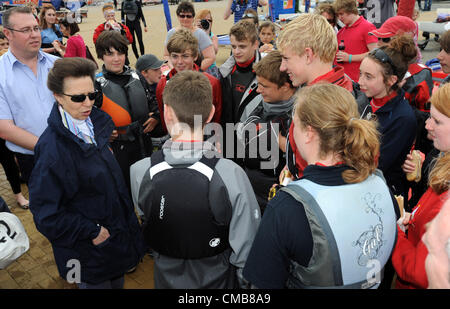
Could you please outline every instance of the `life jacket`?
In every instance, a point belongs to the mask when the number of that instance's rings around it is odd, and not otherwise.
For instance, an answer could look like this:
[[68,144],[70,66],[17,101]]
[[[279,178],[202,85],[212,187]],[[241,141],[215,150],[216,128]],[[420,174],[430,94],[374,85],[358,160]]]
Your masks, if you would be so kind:
[[390,256],[396,242],[396,216],[392,199],[387,186],[379,170],[360,183],[331,186],[324,186],[305,179],[292,182],[287,186],[281,189],[303,204],[313,238],[314,250],[307,268],[291,260],[291,267],[287,288],[377,288],[381,280],[385,266]]
[[110,115],[119,133],[128,136],[129,140],[133,142],[135,134],[132,134],[134,130],[143,125],[139,124],[147,119],[150,112],[149,105],[147,99],[147,94],[136,72],[132,70],[128,69],[122,74],[128,74],[130,78],[127,84],[123,87],[109,80],[104,72],[100,73],[96,78],[96,82],[100,85],[103,95],[103,101],[101,107],[103,111]]
[[405,98],[411,103],[409,104],[421,111],[429,113],[431,105],[430,100],[433,88],[433,84],[432,73],[431,69],[424,65],[415,63],[409,66],[408,71],[405,76],[406,81],[402,88],[405,92]]
[[213,158],[209,159],[203,156],[199,161],[189,166],[171,166],[164,159],[164,155],[161,150],[152,154],[149,172],[152,183],[152,191],[146,202],[152,205],[147,223],[144,228],[144,237],[152,249],[159,253],[173,258],[190,259],[196,259],[214,256],[224,252],[229,246],[228,238],[229,230],[229,221],[222,223],[215,218],[212,208],[223,206],[226,214],[225,218],[231,218],[231,207],[228,197],[223,189],[213,194],[225,194],[220,200],[225,204],[221,205],[211,205],[209,197],[209,185],[214,173],[214,168],[220,158]]

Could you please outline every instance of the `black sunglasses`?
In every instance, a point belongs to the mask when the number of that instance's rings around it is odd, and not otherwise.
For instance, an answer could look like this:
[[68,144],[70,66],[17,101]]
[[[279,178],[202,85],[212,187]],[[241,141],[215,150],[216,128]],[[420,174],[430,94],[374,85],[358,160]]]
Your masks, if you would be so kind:
[[378,38],[378,41],[381,41],[385,43],[389,43],[391,39],[392,38]]
[[179,14],[179,16],[178,14],[179,18],[183,19],[185,18],[189,19],[193,18],[193,15],[189,14]]
[[87,96],[89,99],[90,100],[94,100],[97,98],[98,92],[96,91],[92,92],[87,94],[88,95],[82,94],[71,95],[62,93],[62,94],[71,98],[71,101],[78,103],[81,103],[85,101]]

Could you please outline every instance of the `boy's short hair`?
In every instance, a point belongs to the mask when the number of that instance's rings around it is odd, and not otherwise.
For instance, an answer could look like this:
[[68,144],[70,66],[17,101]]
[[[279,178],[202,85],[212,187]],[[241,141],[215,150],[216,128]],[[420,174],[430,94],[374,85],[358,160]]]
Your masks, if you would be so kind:
[[195,59],[198,55],[198,41],[196,37],[188,30],[184,29],[180,29],[175,32],[170,38],[166,46],[169,54],[173,52],[176,53],[182,53],[187,50],[191,50],[193,56]]
[[129,42],[120,32],[111,30],[113,31],[103,31],[99,36],[96,42],[95,47],[98,59],[102,59],[105,54],[110,52],[111,48],[113,48],[121,54],[127,54],[128,50],[128,46]]
[[335,9],[336,13],[340,13],[338,12],[342,11],[346,13],[352,13],[356,15],[359,15],[359,13],[356,2],[355,0],[336,0],[334,4]]
[[286,72],[281,72],[280,68],[282,60],[282,56],[280,52],[276,50],[274,50],[261,59],[254,67],[255,72],[256,76],[262,77],[275,84],[280,88],[287,83],[293,88],[292,82]]
[[258,31],[260,32],[263,30],[261,29],[267,28],[271,28],[271,29],[274,34],[276,33],[276,29],[274,24],[270,21],[266,21],[262,22],[259,26],[259,27]]
[[440,37],[439,44],[440,42],[440,46],[446,53],[450,53],[450,30],[448,30]]
[[178,72],[166,85],[163,92],[163,99],[164,103],[173,109],[180,123],[186,123],[191,129],[195,129],[194,124],[194,116],[201,115],[201,125],[204,126],[213,106],[212,87],[207,77],[202,73],[190,70],[185,70],[187,71]]
[[277,47],[282,53],[284,48],[289,47],[296,55],[301,56],[304,54],[306,48],[311,48],[314,54],[318,56],[322,62],[327,63],[333,62],[338,48],[337,37],[333,28],[323,16],[316,14],[308,13],[304,13],[294,20],[287,24],[284,30],[278,35]]
[[232,34],[236,39],[238,41],[244,41],[248,40],[252,43],[256,42],[258,39],[258,34],[256,26],[251,22],[249,21],[244,20],[240,20],[238,23],[234,24],[230,30],[229,34],[231,38]]

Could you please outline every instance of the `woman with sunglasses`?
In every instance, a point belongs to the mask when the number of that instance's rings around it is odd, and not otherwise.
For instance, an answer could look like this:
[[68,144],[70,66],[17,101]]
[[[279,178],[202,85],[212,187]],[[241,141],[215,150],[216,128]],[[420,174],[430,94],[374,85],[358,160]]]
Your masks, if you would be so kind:
[[77,279],[78,288],[122,288],[124,283],[124,274],[138,264],[144,252],[143,241],[139,224],[121,171],[108,142],[114,126],[110,117],[102,111],[94,107],[95,92],[94,87],[95,64],[91,61],[83,58],[72,57],[57,60],[49,73],[47,84],[55,99],[55,103],[48,119],[48,126],[39,139],[35,149],[35,164],[29,184],[30,197],[32,202],[30,206],[37,229],[51,241],[60,276],[72,283]]
[[371,101],[362,116],[368,118],[375,116],[379,124],[378,129],[382,135],[378,168],[382,171],[390,188],[394,194],[406,197],[407,184],[405,174],[401,167],[414,142],[417,124],[413,110],[404,96],[404,92],[400,85],[408,69],[408,65],[416,56],[416,49],[412,38],[405,35],[394,38],[387,46],[383,46],[372,51],[363,60],[360,67],[360,78],[359,82],[361,89]]
[[39,20],[40,20],[39,25],[41,29],[41,38],[42,42],[41,45],[42,51],[49,53],[56,56],[61,56],[53,45],[53,44],[58,42],[62,44],[63,35],[58,24],[58,21],[55,8],[50,4],[46,4],[41,10]]
[[194,23],[195,12],[193,4],[189,2],[183,1],[178,6],[176,12],[177,16],[180,26],[172,28],[167,34],[165,43],[164,52],[164,59],[168,61],[168,65],[172,70],[173,66],[170,60],[169,53],[166,46],[170,38],[174,33],[183,28],[191,31],[198,41],[199,47],[199,56],[197,59],[196,63],[202,71],[206,71],[216,60],[216,53],[212,42],[207,33],[202,29],[196,27]]

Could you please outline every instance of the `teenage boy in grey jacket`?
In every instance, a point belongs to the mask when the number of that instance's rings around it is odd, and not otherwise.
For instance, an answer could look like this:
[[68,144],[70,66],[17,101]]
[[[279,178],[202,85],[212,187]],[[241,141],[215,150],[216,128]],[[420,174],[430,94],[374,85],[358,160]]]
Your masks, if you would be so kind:
[[244,283],[241,274],[260,221],[260,211],[250,183],[244,171],[232,161],[222,158],[211,143],[203,141],[203,129],[214,114],[211,85],[203,74],[193,71],[183,71],[175,75],[167,85],[163,93],[164,107],[164,116],[171,139],[164,144],[162,151],[154,153],[151,158],[144,159],[131,166],[132,200],[143,210],[146,219],[144,227],[144,232],[147,243],[154,251],[154,274],[155,288],[230,288],[243,287]]

